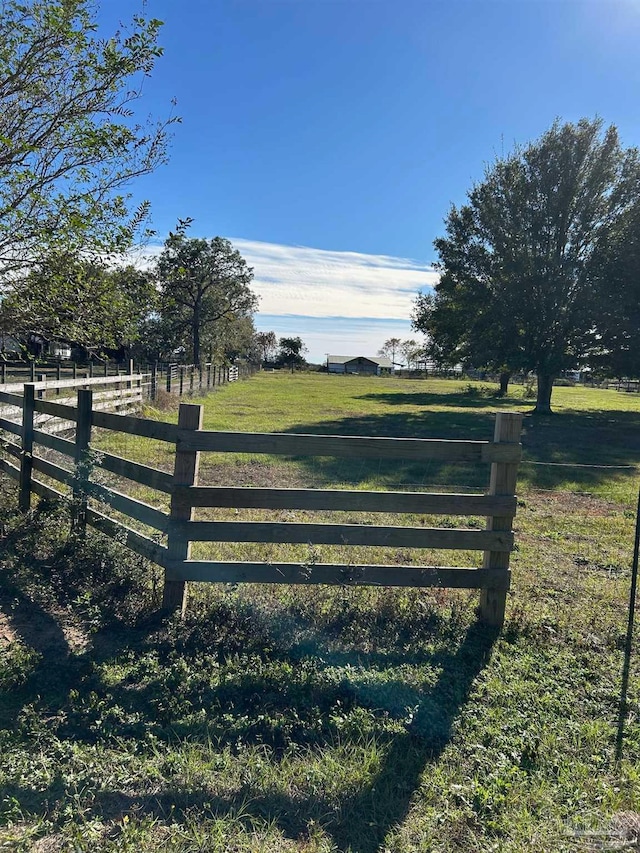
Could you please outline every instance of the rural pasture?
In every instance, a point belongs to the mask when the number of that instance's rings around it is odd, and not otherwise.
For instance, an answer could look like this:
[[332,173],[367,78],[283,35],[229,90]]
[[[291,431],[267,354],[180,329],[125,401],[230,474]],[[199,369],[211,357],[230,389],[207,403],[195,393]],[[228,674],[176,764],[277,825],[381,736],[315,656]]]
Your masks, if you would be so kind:
[[[525,417],[510,591],[502,634],[476,624],[477,593],[467,591],[192,585],[187,620],[158,618],[159,570],[91,531],[84,540],[70,539],[64,510],[42,505],[26,523],[15,511],[14,485],[3,478],[0,553],[0,848],[16,850],[265,851],[368,853],[423,851],[565,851],[605,849],[640,833],[640,733],[637,659],[633,659],[621,762],[614,761],[620,729],[620,687],[640,455],[640,395],[564,386],[553,390],[553,417]],[[528,411],[533,406],[517,385],[500,401],[487,383],[262,373],[205,397],[204,429],[435,438],[491,439],[496,410]],[[205,454],[199,478],[202,484],[403,489],[485,489],[489,467],[324,458],[300,459]],[[199,544],[200,554],[235,559],[346,559],[339,546],[287,546]],[[96,446],[171,471],[170,449],[145,438],[99,434]],[[418,560],[405,551],[379,554],[380,562]],[[442,525],[484,526],[483,519],[451,518]],[[228,511],[228,517],[255,519],[259,511]],[[150,411],[148,416],[176,420],[175,412]],[[356,546],[350,558],[365,558]]]

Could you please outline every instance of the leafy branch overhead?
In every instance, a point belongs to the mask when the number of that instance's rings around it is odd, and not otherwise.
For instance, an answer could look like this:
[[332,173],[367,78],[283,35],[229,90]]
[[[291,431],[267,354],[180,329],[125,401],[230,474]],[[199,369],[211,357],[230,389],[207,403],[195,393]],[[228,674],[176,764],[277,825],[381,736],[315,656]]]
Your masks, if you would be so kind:
[[126,188],[131,180],[148,173],[166,161],[168,128],[179,119],[171,116],[161,121],[137,119],[134,109],[142,94],[143,80],[150,75],[162,49],[157,43],[161,21],[135,16],[128,30],[119,30],[109,39],[100,39],[88,0],[5,0],[0,17],[0,274],[28,265],[49,252],[95,249],[106,251],[125,248],[148,212],[147,202],[133,208]]

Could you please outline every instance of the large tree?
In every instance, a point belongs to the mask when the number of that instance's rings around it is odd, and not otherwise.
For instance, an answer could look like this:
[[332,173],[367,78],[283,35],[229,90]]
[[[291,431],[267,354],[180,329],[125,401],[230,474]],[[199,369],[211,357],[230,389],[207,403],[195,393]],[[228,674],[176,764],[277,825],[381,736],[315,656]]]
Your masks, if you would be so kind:
[[221,322],[234,322],[242,317],[249,317],[256,308],[258,300],[250,287],[253,277],[253,271],[228,239],[217,237],[210,240],[198,238],[188,238],[185,233],[186,221],[168,238],[156,264],[155,270],[160,288],[160,312],[164,322],[171,328],[176,342],[182,342],[193,363],[199,364],[202,359],[203,346],[214,346],[221,333]]
[[606,240],[602,241],[595,257],[594,289],[599,293],[599,305],[597,329],[599,350],[590,360],[590,365],[608,375],[618,377],[640,377],[640,199],[611,228]]
[[378,355],[384,356],[389,358],[393,364],[395,364],[396,354],[400,350],[402,343],[401,339],[394,337],[385,341],[379,350]]
[[276,358],[276,364],[283,366],[289,366],[292,373],[295,368],[300,368],[306,364],[304,355],[308,350],[300,336],[293,337],[281,337],[278,341],[278,352]]
[[536,413],[549,413],[553,380],[565,369],[574,367],[602,348],[597,332],[600,296],[595,271],[599,248],[638,197],[640,168],[637,149],[622,149],[615,126],[604,130],[601,120],[582,119],[577,124],[556,122],[541,138],[497,161],[487,169],[483,180],[469,190],[467,204],[451,209],[446,219],[446,236],[435,240],[441,276],[432,298],[417,302],[413,324],[431,337],[434,348],[451,349],[479,363],[535,371],[538,382]]
[[426,334],[425,355],[440,367],[453,367],[461,363],[465,366],[487,368],[500,374],[500,395],[506,395],[511,374],[522,365],[517,336],[513,331],[506,333],[511,318],[507,314],[498,322],[495,308],[485,290],[476,280],[466,280],[443,271],[434,293],[420,293],[415,301],[412,322],[414,328]]
[[16,269],[24,269],[45,256],[63,251],[95,249],[101,252],[125,248],[148,210],[146,202],[133,208],[126,187],[132,179],[149,172],[166,160],[167,125],[176,119],[158,122],[136,118],[135,110],[144,82],[163,50],[156,44],[161,21],[135,16],[129,26],[106,39],[98,37],[91,0],[4,0],[0,10],[0,279]]
[[271,361],[275,357],[278,345],[277,338],[275,332],[270,331],[268,332],[256,332],[254,342],[259,354],[260,360],[263,362]]

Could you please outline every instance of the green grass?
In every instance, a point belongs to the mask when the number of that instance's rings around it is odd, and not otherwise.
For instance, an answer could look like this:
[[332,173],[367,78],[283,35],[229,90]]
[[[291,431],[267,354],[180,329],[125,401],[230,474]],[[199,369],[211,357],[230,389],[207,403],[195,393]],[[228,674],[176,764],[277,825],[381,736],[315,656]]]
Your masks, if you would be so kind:
[[[467,592],[324,588],[193,585],[188,619],[163,621],[155,615],[160,592],[158,571],[95,534],[80,542],[68,537],[65,512],[44,507],[27,522],[15,513],[10,487],[5,490],[0,558],[0,850],[341,851],[368,853],[423,851],[566,851],[606,849],[631,832],[640,806],[639,668],[633,659],[622,763],[614,760],[640,443],[640,397],[609,391],[558,387],[554,392],[555,416],[541,419],[526,417],[511,591],[505,628],[499,637],[475,623],[476,596]],[[274,374],[229,386],[205,400],[205,428],[490,439],[495,410],[532,408],[516,386],[506,400],[496,400],[483,384]],[[211,456],[202,460],[203,482],[344,485],[360,488],[411,488],[433,484],[485,488],[487,470],[406,463],[391,467],[346,461]],[[101,435],[97,443],[129,457],[169,469],[172,458],[157,442]],[[379,561],[411,558],[379,549]],[[243,550],[224,545],[229,556],[244,556]],[[577,468],[586,464],[630,468]]]

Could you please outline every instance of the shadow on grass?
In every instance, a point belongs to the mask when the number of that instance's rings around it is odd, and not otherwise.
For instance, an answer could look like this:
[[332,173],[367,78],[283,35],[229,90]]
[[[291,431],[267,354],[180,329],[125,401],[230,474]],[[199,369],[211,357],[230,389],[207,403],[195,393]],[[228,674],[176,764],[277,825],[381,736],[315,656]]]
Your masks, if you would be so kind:
[[489,409],[493,411],[510,409],[519,410],[525,410],[533,406],[533,401],[524,399],[518,400],[511,397],[500,398],[492,387],[485,393],[475,388],[472,393],[460,392],[456,393],[418,392],[377,392],[361,395],[356,398],[396,406],[442,407],[457,408]]
[[[640,462],[640,412],[615,410],[598,412],[565,411],[549,416],[534,416],[525,411],[522,436],[523,460],[519,473],[519,481],[533,488],[560,489],[569,486],[588,492],[612,479],[625,480],[636,475]],[[379,393],[365,396],[388,403],[395,410],[379,414],[359,415],[311,424],[298,423],[287,432],[361,436],[408,438],[439,438],[461,440],[492,440],[496,411],[503,410],[523,411],[529,406],[512,400],[478,399],[461,395],[422,393]],[[404,487],[417,489],[437,485],[485,491],[489,480],[489,466],[445,463],[431,460],[417,461],[318,457],[298,459],[317,485],[336,483],[355,485],[371,482],[385,488]],[[401,406],[424,406],[424,411],[402,411]],[[605,466],[591,468],[579,466]]]
[[[369,714],[380,760],[375,774],[359,787],[349,784],[336,793],[302,791],[290,796],[285,783],[277,791],[250,780],[229,795],[220,796],[207,787],[175,786],[170,777],[160,793],[133,795],[97,788],[82,816],[116,820],[127,814],[180,821],[200,811],[206,815],[273,822],[292,840],[307,835],[311,820],[324,827],[340,850],[367,853],[380,851],[389,832],[403,822],[428,764],[436,762],[452,736],[453,726],[491,652],[498,632],[474,623],[458,641],[439,638],[436,652],[425,652],[421,663],[435,674],[432,680],[417,688],[389,676],[389,657],[375,653],[333,654],[320,635],[316,647],[324,656],[313,658],[282,638],[280,647],[265,651],[271,629],[275,647],[282,626],[267,623],[262,613],[263,631],[245,638],[248,663],[234,666],[228,679],[213,679],[204,669],[208,663],[215,674],[227,654],[224,638],[219,648],[193,649],[201,639],[198,633],[181,652],[180,643],[172,640],[173,653],[165,660],[157,624],[135,631],[102,630],[95,635],[92,647],[75,654],[63,642],[41,646],[41,659],[26,681],[13,692],[11,703],[0,706],[0,726],[20,731],[25,742],[42,740],[33,726],[49,727],[54,719],[56,737],[72,742],[121,747],[130,738],[142,746],[150,733],[161,741],[215,744],[216,749],[265,745],[276,762],[291,747],[324,748],[358,746],[362,733],[350,735],[333,722],[338,715]],[[58,773],[45,788],[4,784],[0,798],[15,798],[25,814],[51,816],[51,805],[69,797],[66,780]],[[132,672],[116,681],[105,676],[103,664],[119,667],[123,661],[134,664]],[[348,677],[336,680],[334,668],[338,662],[366,675],[362,681]],[[35,628],[15,618],[14,627],[26,644],[33,640]],[[151,677],[144,678],[146,654],[155,654],[158,664]],[[378,669],[387,673],[383,686],[372,684]],[[212,637],[225,630],[223,623],[208,626]],[[242,616],[255,623],[250,606]],[[14,585],[10,590],[20,598],[20,589]],[[40,617],[47,622],[53,617],[43,612]],[[30,708],[26,721],[21,711]]]

